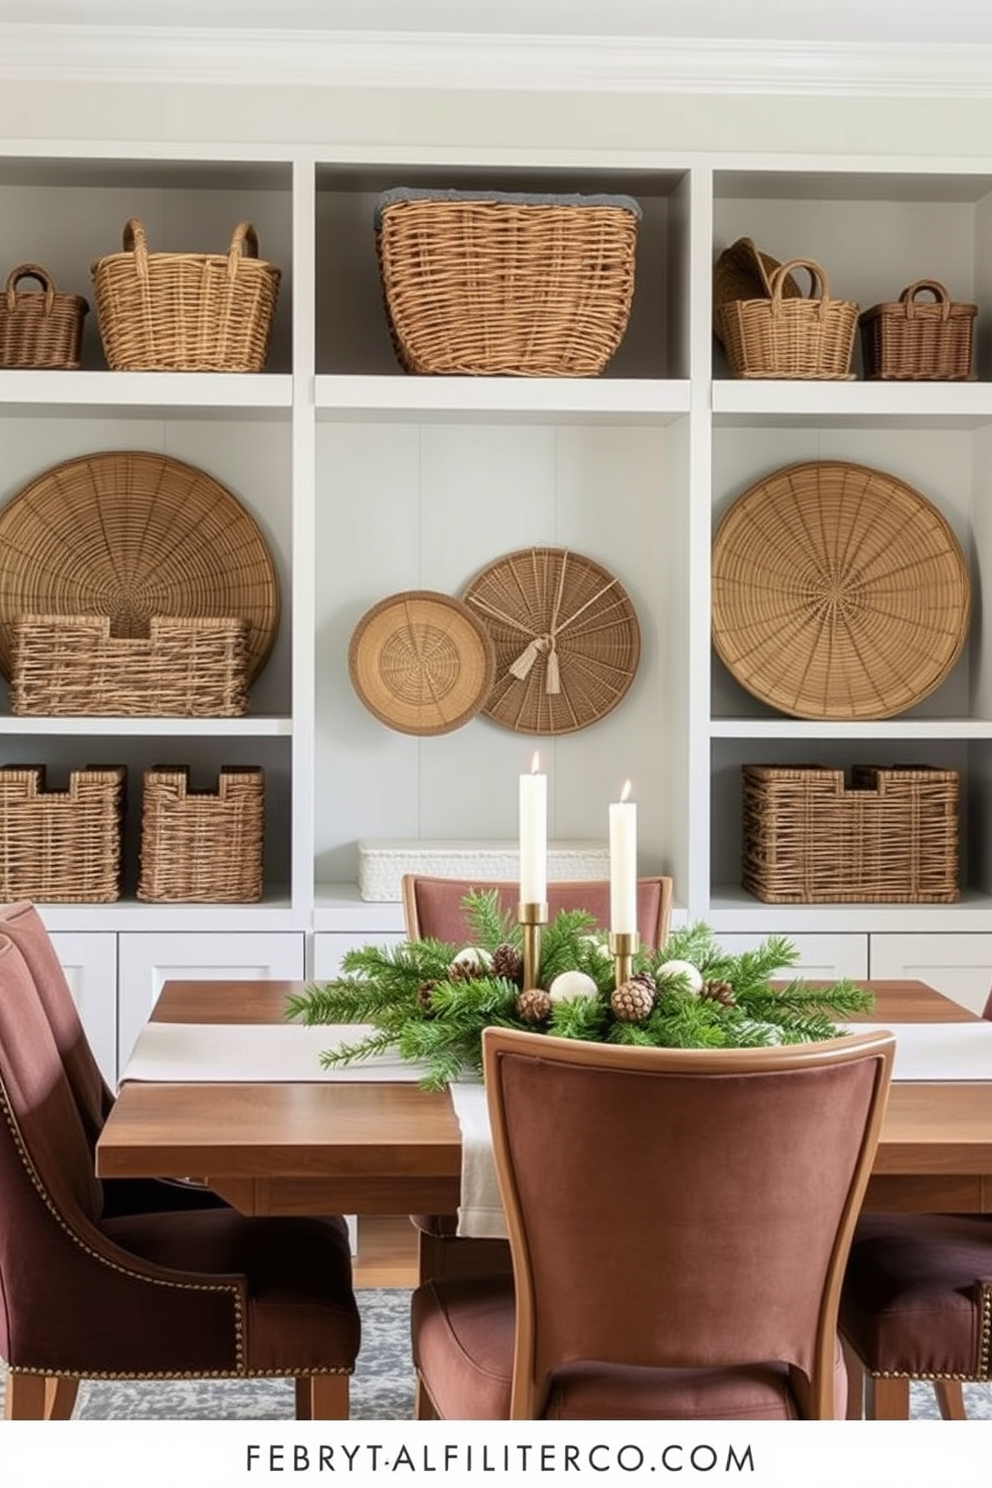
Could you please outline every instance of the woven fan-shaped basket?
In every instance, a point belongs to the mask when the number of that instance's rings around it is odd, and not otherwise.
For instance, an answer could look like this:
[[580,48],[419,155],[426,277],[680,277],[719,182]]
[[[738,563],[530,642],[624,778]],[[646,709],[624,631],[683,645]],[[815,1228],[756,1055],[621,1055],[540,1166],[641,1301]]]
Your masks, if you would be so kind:
[[826,461],[785,466],[740,495],[718,526],[713,549],[712,641],[719,657],[746,691],[787,715],[809,719],[881,719],[901,713],[926,697],[947,678],[966,641],[970,612],[970,582],[966,559],[949,524],[931,502],[896,477],[854,463]]
[[410,591],[390,596],[373,606],[361,619],[352,636],[349,651],[349,673],[356,692],[370,712],[389,727],[408,734],[427,736],[451,732],[476,717],[492,686],[496,660],[486,629],[465,604],[441,592]]
[[617,578],[595,560],[562,548],[530,548],[510,553],[488,566],[471,581],[462,596],[487,627],[496,649],[496,682],[483,710],[491,720],[517,732],[552,735],[573,732],[594,723],[615,708],[632,684],[640,656],[640,628],[631,600]]
[[199,468],[149,451],[102,452],[57,464],[25,487],[0,510],[0,671],[11,677],[11,624],[19,614],[109,616],[114,636],[147,637],[150,617],[238,617],[246,622],[247,676],[250,682],[264,665],[273,644],[279,616],[278,582],[271,553],[255,520],[231,492]]

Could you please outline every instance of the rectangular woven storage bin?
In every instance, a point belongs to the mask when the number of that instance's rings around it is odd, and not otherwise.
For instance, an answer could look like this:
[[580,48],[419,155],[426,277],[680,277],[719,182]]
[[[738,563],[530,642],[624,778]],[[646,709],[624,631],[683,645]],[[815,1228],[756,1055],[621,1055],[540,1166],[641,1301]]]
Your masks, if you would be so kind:
[[217,902],[253,902],[261,898],[263,885],[264,771],[255,767],[223,767],[219,773],[217,791],[190,790],[188,767],[155,766],[144,774],[138,899],[145,901]]
[[152,716],[226,717],[243,715],[247,708],[246,624],[232,617],[152,617],[147,638],[111,637],[108,616],[21,615],[11,626],[12,710],[15,715],[46,716]]
[[[953,302],[945,286],[936,280],[920,280],[903,290],[898,301],[878,304],[863,312],[859,318],[865,378],[872,380],[971,380],[973,327],[977,313],[977,305]],[[925,291],[935,296],[932,301],[918,301],[917,296]]]
[[[727,300],[715,310],[715,329],[725,348],[732,375],[739,378],[851,380],[850,368],[859,309],[857,303],[832,299],[825,270],[813,260],[794,259],[777,266],[769,276],[770,295],[744,300]],[[809,298],[787,292],[793,270],[806,269],[812,281]]]
[[130,218],[123,231],[123,251],[100,258],[91,266],[98,318],[105,356],[111,370],[260,371],[266,362],[281,270],[258,258],[258,241],[254,227],[247,222],[236,225],[227,254],[149,252],[142,222]]
[[409,373],[586,377],[600,373],[616,350],[626,330],[634,286],[636,236],[642,210],[631,197],[604,195],[536,195],[521,193],[395,188],[380,195],[375,214],[376,243],[388,320],[398,358]]
[[861,902],[948,903],[959,899],[959,772],[921,767],[854,767],[850,788],[841,770],[816,767],[787,767],[743,766],[742,886],[762,901],[773,903]]
[[[53,278],[44,267],[31,263],[24,263],[13,269],[8,276],[0,304],[0,367],[7,369],[74,369],[79,367],[83,322],[89,307],[85,299],[77,295],[57,292]],[[41,285],[41,291],[22,292],[18,287],[25,279],[33,279]]]
[[121,887],[121,840],[126,772],[125,767],[89,767],[70,771],[66,790],[47,790],[45,766],[0,766],[0,899],[8,901],[24,898],[44,902],[110,902],[119,899]]

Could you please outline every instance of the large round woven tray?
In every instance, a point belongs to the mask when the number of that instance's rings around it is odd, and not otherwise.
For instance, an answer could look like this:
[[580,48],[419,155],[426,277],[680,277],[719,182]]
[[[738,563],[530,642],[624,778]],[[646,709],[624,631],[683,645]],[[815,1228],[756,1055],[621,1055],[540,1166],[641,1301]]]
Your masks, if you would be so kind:
[[349,671],[355,691],[370,712],[389,727],[408,734],[428,736],[446,733],[461,727],[477,715],[491,688],[495,672],[495,654],[485,628],[462,601],[435,591],[410,591],[390,596],[372,607],[362,618],[353,633],[349,649]]
[[918,703],[943,682],[959,657],[966,639],[970,612],[969,572],[963,552],[949,524],[931,502],[896,477],[854,463],[825,461],[786,466],[751,487],[736,500],[719,525],[713,547],[712,641],[721,660],[746,691],[784,713],[804,719],[877,719],[891,717]]
[[594,559],[562,548],[532,548],[514,551],[495,561],[473,578],[462,596],[488,628],[496,650],[496,682],[482,712],[493,721],[517,732],[552,735],[573,732],[593,724],[616,707],[632,683],[640,656],[640,630],[632,602],[618,579]]
[[55,465],[25,487],[0,510],[0,671],[11,678],[10,624],[18,614],[109,616],[115,636],[147,637],[150,617],[234,617],[247,621],[247,677],[252,681],[269,655],[278,623],[280,593],[272,557],[257,523],[231,492],[199,468],[153,452],[100,452]]

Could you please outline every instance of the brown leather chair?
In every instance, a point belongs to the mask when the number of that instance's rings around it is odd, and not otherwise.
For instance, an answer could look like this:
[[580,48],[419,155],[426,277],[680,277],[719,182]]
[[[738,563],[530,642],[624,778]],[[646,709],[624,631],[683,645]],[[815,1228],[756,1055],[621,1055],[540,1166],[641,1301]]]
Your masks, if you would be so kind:
[[[470,932],[464,913],[464,898],[469,891],[498,890],[503,911],[516,912],[519,886],[513,881],[481,881],[405,874],[401,884],[406,934],[409,939],[431,938],[463,946]],[[499,1269],[510,1270],[509,1248],[504,1240],[465,1239],[457,1236],[457,1215],[411,1215],[411,1220],[418,1232],[418,1264],[420,1281],[429,1277]],[[639,933],[644,947],[657,950],[668,939],[674,884],[668,875],[640,879],[637,888]],[[609,928],[610,885],[608,880],[550,882],[548,886],[549,919],[562,910],[587,909],[599,928]]]
[[89,1142],[50,1027],[25,962],[13,941],[0,931],[0,1297],[0,1356],[7,1361],[6,1415],[23,1419],[68,1417],[80,1378],[295,1377],[299,1417],[347,1418],[349,1382],[360,1343],[360,1323],[352,1284],[348,1231],[342,1219],[248,1219],[226,1208],[103,1216],[101,1186],[94,1175]]
[[[100,1071],[82,1024],[58,954],[40,914],[30,901],[23,900],[0,906],[0,934],[5,934],[14,942],[29,968],[34,986],[49,1023],[86,1138],[92,1152],[115,1098]],[[219,1207],[225,1202],[200,1184],[171,1180],[139,1179],[112,1179],[103,1181],[103,1214],[140,1212],[152,1210]]]
[[[841,1324],[847,1355],[850,1387],[849,1418],[909,1419],[911,1381],[932,1382],[943,1418],[966,1419],[962,1381],[992,1381],[992,1220],[987,1216],[945,1214],[929,1215],[878,1214],[864,1213],[855,1232],[841,1303]],[[992,1022],[992,991],[982,1016]]]
[[894,1050],[891,1034],[867,1033],[810,1045],[719,1051],[638,1048],[581,1042],[491,1027],[483,1035],[486,1086],[498,1174],[513,1255],[513,1277],[452,1278],[423,1284],[414,1292],[410,1321],[422,1412],[448,1419],[778,1419],[842,1417],[847,1391],[835,1324],[844,1264],[876,1148]]

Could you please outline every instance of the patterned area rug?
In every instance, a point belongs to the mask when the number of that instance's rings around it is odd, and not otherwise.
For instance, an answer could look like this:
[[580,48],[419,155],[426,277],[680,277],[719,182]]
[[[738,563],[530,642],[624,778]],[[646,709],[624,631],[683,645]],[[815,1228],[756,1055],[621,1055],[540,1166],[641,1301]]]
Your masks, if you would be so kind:
[[[294,1390],[292,1381],[192,1381],[161,1381],[127,1384],[91,1381],[82,1383],[73,1418],[93,1420],[135,1419],[270,1420],[294,1418]],[[351,1418],[363,1420],[409,1420],[413,1418],[414,1383],[409,1340],[409,1291],[373,1289],[358,1292],[363,1322],[363,1342],[351,1388]],[[965,1385],[966,1404],[970,1419],[992,1419],[992,1384]],[[913,1384],[910,1394],[913,1419],[936,1419],[938,1414],[932,1389],[924,1384]],[[2,1399],[3,1370],[0,1364],[0,1395]]]

